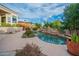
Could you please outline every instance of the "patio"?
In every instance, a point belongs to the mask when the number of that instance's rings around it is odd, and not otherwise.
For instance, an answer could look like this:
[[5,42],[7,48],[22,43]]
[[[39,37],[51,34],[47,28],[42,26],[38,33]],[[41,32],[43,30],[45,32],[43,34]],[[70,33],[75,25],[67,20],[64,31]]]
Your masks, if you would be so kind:
[[10,55],[15,55],[15,51],[14,50],[23,48],[27,43],[32,44],[32,43],[38,45],[43,53],[49,56],[70,56],[70,55],[67,51],[66,45],[58,45],[47,43],[41,40],[37,37],[31,38],[21,38],[22,35],[24,31],[20,31],[22,32],[18,32],[14,34],[6,34],[8,35],[4,34],[0,34],[0,55],[7,55],[12,56]]

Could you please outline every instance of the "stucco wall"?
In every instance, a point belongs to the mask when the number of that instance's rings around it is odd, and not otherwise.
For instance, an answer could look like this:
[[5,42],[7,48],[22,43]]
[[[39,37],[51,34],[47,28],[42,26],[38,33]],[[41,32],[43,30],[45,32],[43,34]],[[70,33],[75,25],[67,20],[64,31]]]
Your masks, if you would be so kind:
[[0,27],[0,33],[7,33],[12,32],[13,33],[17,32],[22,31],[22,27]]

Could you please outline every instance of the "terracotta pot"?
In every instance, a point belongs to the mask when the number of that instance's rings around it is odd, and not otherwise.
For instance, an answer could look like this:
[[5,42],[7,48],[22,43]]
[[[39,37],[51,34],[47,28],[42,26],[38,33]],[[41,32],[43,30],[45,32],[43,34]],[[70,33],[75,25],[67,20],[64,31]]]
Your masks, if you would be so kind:
[[76,43],[71,40],[72,39],[67,39],[67,44],[68,52],[74,55],[75,55],[79,56],[79,43]]

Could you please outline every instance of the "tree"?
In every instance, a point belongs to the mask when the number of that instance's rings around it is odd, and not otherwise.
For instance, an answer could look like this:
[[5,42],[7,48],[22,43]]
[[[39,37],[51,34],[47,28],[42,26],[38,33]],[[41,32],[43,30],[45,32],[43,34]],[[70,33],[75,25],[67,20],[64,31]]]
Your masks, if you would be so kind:
[[35,22],[35,26],[37,26],[39,28],[43,25],[36,23]]
[[44,27],[46,28],[50,27],[56,29],[58,29],[59,30],[62,25],[62,22],[60,20],[56,20],[49,23],[47,22],[45,22]]
[[44,26],[42,27],[47,28],[51,25],[47,22],[44,22]]
[[79,4],[78,3],[76,4],[70,4],[69,7],[68,5],[64,11],[64,17],[65,15],[64,22],[64,28],[70,30],[70,32],[74,30],[74,31],[78,32],[76,31],[79,30]]
[[41,28],[43,26],[41,24],[35,23],[33,27],[33,30],[37,30]]
[[60,30],[60,29],[62,26],[62,22],[59,20],[54,20],[56,21],[52,21],[49,25],[51,28]]

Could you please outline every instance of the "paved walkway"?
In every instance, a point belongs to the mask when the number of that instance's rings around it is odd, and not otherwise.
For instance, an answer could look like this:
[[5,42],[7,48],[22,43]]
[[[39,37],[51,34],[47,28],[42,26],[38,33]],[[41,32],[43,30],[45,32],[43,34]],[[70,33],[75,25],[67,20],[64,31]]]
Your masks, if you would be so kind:
[[47,43],[41,40],[37,37],[31,38],[21,38],[21,37],[23,33],[24,32],[19,32],[15,34],[0,34],[0,55],[10,55],[8,56],[13,55],[15,55],[15,51],[12,50],[14,50],[23,48],[25,45],[29,43],[30,44],[32,44],[33,43],[38,45],[43,53],[50,56],[69,56],[70,55],[67,51],[66,45],[58,45]]

